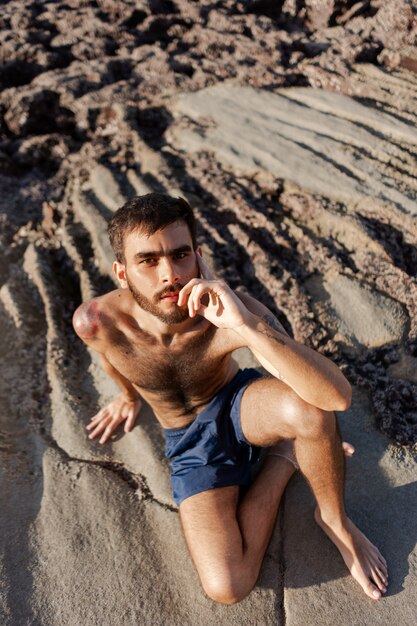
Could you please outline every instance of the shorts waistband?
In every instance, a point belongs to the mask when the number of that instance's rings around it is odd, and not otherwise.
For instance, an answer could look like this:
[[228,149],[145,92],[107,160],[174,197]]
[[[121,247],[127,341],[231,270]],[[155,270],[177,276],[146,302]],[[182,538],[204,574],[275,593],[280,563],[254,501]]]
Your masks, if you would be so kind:
[[171,436],[180,435],[184,434],[192,424],[194,422],[190,422],[190,424],[184,427],[174,428],[163,428],[163,432],[167,435],[171,437]]

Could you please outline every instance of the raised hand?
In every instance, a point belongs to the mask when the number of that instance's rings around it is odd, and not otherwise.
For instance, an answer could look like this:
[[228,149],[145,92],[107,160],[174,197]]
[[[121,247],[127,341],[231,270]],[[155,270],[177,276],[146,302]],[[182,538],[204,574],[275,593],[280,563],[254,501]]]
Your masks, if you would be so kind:
[[143,402],[139,398],[132,400],[128,399],[122,392],[105,407],[99,411],[96,415],[92,417],[89,425],[85,428],[90,431],[89,439],[93,439],[102,433],[99,443],[104,444],[109,438],[118,425],[126,420],[124,431],[128,432],[132,429]]
[[177,306],[187,306],[190,317],[195,317],[197,314],[202,316],[219,328],[236,328],[246,323],[250,315],[249,311],[225,281],[219,279],[214,276],[205,262],[201,255],[197,253],[197,260],[200,268],[201,278],[195,278],[188,282],[180,291]]

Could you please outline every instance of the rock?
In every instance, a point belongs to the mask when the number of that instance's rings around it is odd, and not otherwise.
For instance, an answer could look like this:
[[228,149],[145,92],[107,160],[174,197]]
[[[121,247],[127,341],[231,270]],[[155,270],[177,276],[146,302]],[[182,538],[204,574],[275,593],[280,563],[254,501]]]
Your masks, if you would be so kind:
[[390,375],[400,379],[411,381],[417,384],[417,358],[402,352],[400,356],[400,360],[391,365],[388,369]]
[[417,74],[417,52],[415,48],[411,48],[401,51],[400,55],[401,59],[400,62],[400,66],[405,69]]
[[406,0],[399,0],[397,3],[381,2],[373,24],[372,35],[373,40],[381,42],[383,45],[395,50],[403,45],[407,38],[405,34],[410,32],[413,26],[415,19],[413,9]]
[[[221,161],[252,174],[260,170],[266,170],[278,177],[292,180],[303,189],[344,202],[361,201],[369,199],[399,207],[416,216],[415,192],[412,181],[416,173],[415,162],[410,159],[406,146],[413,147],[417,142],[417,131],[397,118],[369,107],[344,95],[315,89],[301,88],[280,89],[274,92],[230,85],[221,85],[182,95],[173,99],[171,109],[178,121],[166,134],[172,145],[185,151],[213,150]],[[392,164],[401,153],[401,168],[405,162],[410,177],[406,183],[400,173]],[[207,118],[213,123],[207,128],[201,126]]]
[[[416,100],[415,9],[411,0],[317,0],[193,2],[186,0],[64,0],[11,0],[1,3],[0,212],[0,473],[0,625],[137,626],[254,626],[415,623],[416,598],[415,503],[416,465],[410,453],[417,433],[415,375],[417,352]],[[156,191],[187,197],[195,208],[205,258],[234,287],[243,287],[271,309],[294,337],[338,361],[372,396],[355,389],[353,406],[340,419],[344,437],[356,445],[357,453],[347,464],[347,504],[352,514],[390,561],[390,595],[380,603],[371,603],[349,577],[335,548],[314,525],[308,488],[296,477],[288,490],[254,590],[243,602],[226,608],[211,601],[204,595],[185,544],[178,515],[172,499],[163,435],[150,408],[145,406],[132,432],[124,435],[120,427],[104,447],[86,437],[86,424],[113,396],[117,389],[100,366],[97,354],[77,339],[70,318],[80,302],[114,289],[111,251],[105,227],[114,210],[133,195]],[[397,68],[375,60],[383,48],[402,57]],[[241,366],[256,366],[250,352],[243,350],[234,355]],[[388,340],[380,349],[358,343],[369,330],[373,344]],[[345,293],[363,314],[356,317],[344,300]],[[314,278],[322,291],[312,294],[307,284]],[[186,93],[184,107],[172,102]],[[310,83],[328,90],[304,89]],[[406,445],[390,446],[388,438]]]
[[325,283],[325,288],[329,293],[332,306],[339,325],[339,332],[352,342],[360,344],[369,348],[374,348],[400,341],[403,337],[406,330],[408,318],[402,306],[397,302],[383,294],[350,278],[344,276],[340,276]]
[[75,129],[75,122],[74,113],[69,109],[61,105],[60,100],[60,95],[56,92],[50,89],[39,89],[37,90],[28,90],[21,92],[14,97],[4,117],[6,123],[10,131],[17,136],[36,135],[48,134],[53,132],[72,133]]
[[401,62],[401,56],[399,52],[386,49],[384,49],[377,57],[378,62],[382,64],[386,67],[391,69],[397,67]]
[[307,16],[306,24],[311,30],[315,30],[327,27],[330,19],[333,14],[335,6],[335,0],[322,0],[318,2],[317,0],[306,0],[306,18]]
[[259,15],[264,15],[273,18],[278,18],[282,10],[278,3],[273,0],[246,0],[244,3],[244,8],[245,12],[252,13]]
[[68,144],[62,136],[58,133],[49,135],[41,135],[27,138],[20,142],[18,150],[14,153],[13,158],[15,164],[27,168],[35,166],[39,166],[45,171],[55,172],[68,154],[70,150]]

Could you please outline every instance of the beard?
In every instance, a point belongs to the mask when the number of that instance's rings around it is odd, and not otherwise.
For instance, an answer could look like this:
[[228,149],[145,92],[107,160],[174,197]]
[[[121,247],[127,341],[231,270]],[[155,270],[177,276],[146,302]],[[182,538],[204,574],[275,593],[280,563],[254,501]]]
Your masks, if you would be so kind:
[[177,324],[184,321],[189,318],[188,308],[182,309],[175,303],[173,303],[173,308],[171,312],[164,313],[161,309],[161,297],[167,294],[179,291],[184,286],[179,283],[174,284],[155,295],[152,299],[149,299],[141,293],[134,287],[126,276],[128,287],[137,304],[145,311],[153,315],[166,324]]

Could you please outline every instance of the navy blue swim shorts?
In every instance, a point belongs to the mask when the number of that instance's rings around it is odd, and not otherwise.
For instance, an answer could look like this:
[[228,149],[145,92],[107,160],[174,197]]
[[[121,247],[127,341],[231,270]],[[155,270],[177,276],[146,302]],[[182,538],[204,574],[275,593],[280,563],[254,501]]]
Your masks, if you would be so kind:
[[246,486],[251,483],[251,466],[259,460],[261,448],[251,445],[243,434],[240,422],[240,406],[242,395],[250,382],[263,376],[254,368],[247,368],[238,372],[229,384],[223,387],[189,426],[182,428],[164,429],[166,440],[166,456],[171,460],[171,483],[175,502],[179,505],[185,499],[200,492],[215,488],[235,485]]

